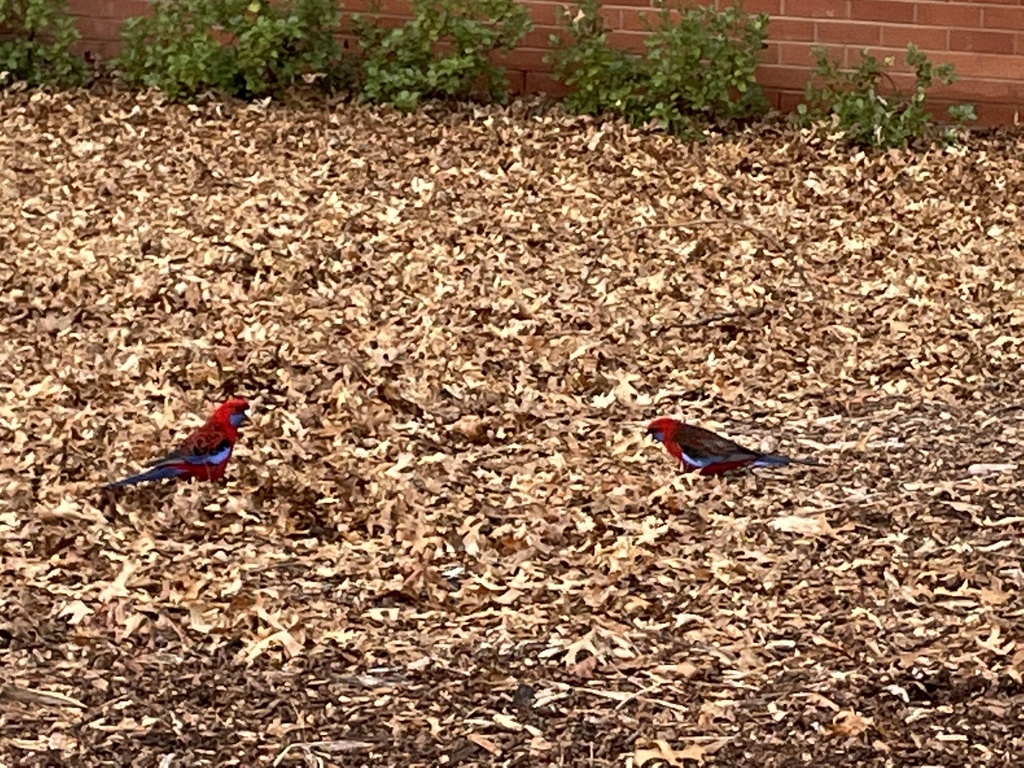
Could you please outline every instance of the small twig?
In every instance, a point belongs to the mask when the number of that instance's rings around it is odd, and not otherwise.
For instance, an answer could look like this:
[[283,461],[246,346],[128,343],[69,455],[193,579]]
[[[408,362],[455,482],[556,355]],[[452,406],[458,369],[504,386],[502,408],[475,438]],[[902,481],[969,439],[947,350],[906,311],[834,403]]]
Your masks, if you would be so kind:
[[13,269],[10,274],[1,281],[0,282],[0,293],[6,293],[8,288],[12,285],[15,279],[16,272]]
[[894,79],[892,77],[888,72],[884,71],[880,74],[888,80],[894,94],[898,96],[902,96],[902,94]]
[[7,685],[0,688],[0,700],[15,701],[28,704],[37,704],[45,706],[64,707],[72,707],[84,709],[86,705],[73,698],[54,692],[39,691],[14,685]]
[[766,306],[763,304],[758,307],[750,311],[737,310],[710,315],[696,320],[678,324],[676,327],[683,328],[690,328],[704,326],[724,320],[739,317],[749,320],[765,312]]

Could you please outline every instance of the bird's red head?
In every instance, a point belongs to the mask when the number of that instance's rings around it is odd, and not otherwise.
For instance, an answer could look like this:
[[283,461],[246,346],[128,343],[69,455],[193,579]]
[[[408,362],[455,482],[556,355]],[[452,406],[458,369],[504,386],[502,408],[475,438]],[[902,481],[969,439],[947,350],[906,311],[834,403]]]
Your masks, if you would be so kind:
[[228,426],[236,430],[247,420],[247,411],[249,407],[248,403],[244,399],[238,398],[231,398],[220,405],[215,411],[211,420],[217,423]]
[[651,436],[659,442],[663,442],[672,436],[677,428],[680,424],[679,420],[669,417],[660,417],[650,422],[647,428],[647,434]]

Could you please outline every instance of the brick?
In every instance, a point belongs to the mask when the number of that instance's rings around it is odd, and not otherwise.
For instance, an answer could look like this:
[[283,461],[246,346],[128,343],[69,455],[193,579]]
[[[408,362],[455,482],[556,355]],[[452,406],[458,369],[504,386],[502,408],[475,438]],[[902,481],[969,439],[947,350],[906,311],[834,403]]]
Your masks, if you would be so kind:
[[982,79],[974,79],[966,78],[948,86],[942,85],[936,85],[932,92],[936,98],[947,99],[960,103],[965,102],[969,103],[980,102],[1007,103],[1021,105],[1024,94],[1024,83],[1012,80]]
[[986,29],[1024,30],[1024,8],[984,7],[982,13],[981,26]]
[[837,43],[849,45],[878,45],[881,41],[881,25],[874,23],[864,23],[840,21],[815,23],[815,41],[825,43]]
[[[652,8],[621,8],[621,29],[635,31],[647,31],[651,29],[659,29],[662,25],[662,14],[660,9]],[[678,9],[668,8],[667,13],[668,23],[673,24],[678,23],[681,17]]]
[[90,40],[105,41],[114,41],[120,39],[120,32],[123,21],[118,19],[83,17],[79,17],[75,21],[82,38]]
[[925,51],[948,51],[949,30],[944,28],[930,27],[925,27],[917,25],[887,25],[881,25],[881,45],[889,47],[905,49],[910,42]]
[[777,16],[781,14],[782,0],[741,0],[740,4],[744,11],[753,14],[765,13],[771,16]]
[[353,13],[362,14],[373,18],[382,17],[393,17],[405,19],[411,18],[411,6],[408,0],[370,0],[346,0],[344,11],[346,16]]
[[798,67],[768,65],[758,68],[757,75],[758,82],[763,86],[794,91],[803,89],[809,79],[809,70],[805,67]]
[[[613,7],[644,8],[652,8],[653,6],[652,0],[614,0],[614,2],[608,4]],[[567,2],[563,4],[569,5],[571,3]]]
[[915,4],[911,2],[903,2],[899,0],[852,0],[850,7],[850,18],[856,20],[872,21],[887,23],[910,23],[915,21]]
[[[366,19],[372,19],[374,24],[389,29],[393,29],[401,26],[408,21],[408,17],[404,16],[387,16],[370,13],[364,13]],[[340,38],[347,38],[343,34]]]
[[849,0],[783,0],[781,14],[792,17],[815,19],[826,18],[831,19],[849,19]]
[[525,74],[525,83],[524,92],[529,94],[544,93],[556,98],[560,98],[567,94],[569,90],[564,84],[556,80],[548,74],[527,71]]
[[551,53],[546,49],[534,49],[518,48],[510,52],[497,52],[493,58],[495,63],[507,69],[514,70],[521,70],[525,72],[551,72],[553,66],[545,60]]
[[[866,50],[868,54],[883,62],[887,59],[893,60],[887,70],[890,74],[896,77],[912,71],[905,61],[906,50],[898,48],[886,48],[881,46]],[[852,47],[847,49],[847,64],[852,67],[859,64],[865,51],[860,48]]]
[[509,92],[516,95],[520,95],[525,93],[525,81],[526,73],[520,70],[508,70],[505,72],[507,79]]
[[530,13],[531,19],[535,25],[555,26],[558,22],[558,12],[562,5],[561,3],[538,3],[534,2],[526,5]]
[[809,71],[813,66],[814,58],[812,51],[817,48],[825,48],[832,60],[837,60],[845,66],[847,59],[846,50],[843,46],[833,45],[820,45],[808,43],[779,43],[779,64],[785,66],[798,66],[803,67]]
[[622,17],[623,9],[611,7],[603,6],[600,9],[600,13],[607,28],[611,30],[618,30],[622,29]]
[[635,52],[642,52],[646,50],[644,42],[648,37],[645,33],[623,32],[609,32],[606,37],[606,42],[611,46],[621,50]]
[[[1005,104],[975,103],[976,121],[969,123],[970,126],[983,127],[988,127],[1012,125],[1020,125],[1022,116],[1020,106]],[[932,105],[936,111],[936,118],[948,120],[947,108],[953,104],[937,101]]]
[[948,62],[954,64],[957,73],[962,80],[979,79],[1024,80],[1024,57],[950,51],[934,63],[944,63]]
[[772,18],[768,26],[769,39],[777,41],[803,41],[810,42],[814,40],[814,22],[809,20],[782,18]]
[[536,26],[527,33],[519,43],[520,47],[529,48],[545,48],[549,46],[550,36],[555,33],[564,31],[562,28],[553,26]]
[[110,19],[123,19],[134,16],[147,15],[151,12],[151,4],[145,0],[68,0],[68,10],[73,16]]
[[777,98],[776,103],[778,110],[785,113],[790,113],[795,111],[799,104],[804,103],[805,99],[803,92],[789,91],[776,91]]
[[1015,50],[1015,33],[1010,32],[979,30],[964,30],[954,29],[949,31],[949,51],[968,51],[984,53],[1013,54]]
[[410,0],[369,0],[371,5],[370,12],[385,17],[391,16],[405,19],[409,19],[412,15]]
[[780,54],[780,44],[776,42],[768,42],[766,48],[760,52],[760,56],[759,61],[762,65],[767,64],[777,64],[781,63]]
[[96,6],[99,4],[88,0],[69,0],[67,8],[69,13],[74,16],[79,16],[98,15],[96,12]]
[[150,0],[105,0],[105,11],[108,18],[117,18],[122,19],[134,16],[139,16],[148,15],[152,12]]
[[658,12],[652,9],[643,10],[641,9],[621,9],[621,29],[625,31],[634,31],[645,32],[651,28],[657,26],[658,18]]
[[915,88],[915,76],[909,72],[901,72],[893,71],[889,73],[889,77],[883,78],[879,86],[879,92],[885,94],[890,94],[894,93],[903,94],[908,94]]
[[916,23],[923,26],[970,27],[978,27],[981,23],[981,8],[972,3],[948,2],[918,2],[916,6]]

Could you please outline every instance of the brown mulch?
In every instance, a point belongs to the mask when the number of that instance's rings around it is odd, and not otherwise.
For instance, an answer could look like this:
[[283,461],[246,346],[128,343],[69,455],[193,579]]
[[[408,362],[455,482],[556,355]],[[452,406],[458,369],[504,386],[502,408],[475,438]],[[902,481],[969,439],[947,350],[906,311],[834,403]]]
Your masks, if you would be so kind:
[[[1020,452],[1024,307],[1024,139],[1014,133],[974,139],[967,147],[860,155],[787,127],[763,126],[698,146],[529,104],[408,114],[343,104],[165,105],[152,95],[17,93],[0,99],[0,766],[459,766],[1015,765],[1024,757]],[[197,425],[229,393],[248,397],[254,410],[223,485],[156,484],[109,495],[95,486],[135,470]],[[677,414],[752,446],[816,458],[827,465],[709,479],[683,476],[642,427],[661,414]]]

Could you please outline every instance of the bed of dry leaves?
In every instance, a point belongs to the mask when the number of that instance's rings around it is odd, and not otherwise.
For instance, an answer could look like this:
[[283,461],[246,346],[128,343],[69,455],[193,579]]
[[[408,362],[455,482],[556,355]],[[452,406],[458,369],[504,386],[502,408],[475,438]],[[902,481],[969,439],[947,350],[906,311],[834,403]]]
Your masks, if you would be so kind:
[[[1024,756],[1020,455],[1024,262],[1024,140],[1014,135],[979,137],[968,147],[864,157],[770,125],[699,146],[527,105],[407,115],[343,104],[166,106],[147,94],[8,94],[0,108],[0,766],[297,766],[1014,765]],[[94,486],[136,469],[199,423],[227,393],[246,395],[254,408],[224,486],[159,484],[107,495]],[[676,413],[751,445],[819,459],[828,465],[714,479],[685,477],[642,430],[649,417]],[[696,219],[734,222],[652,229]]]

